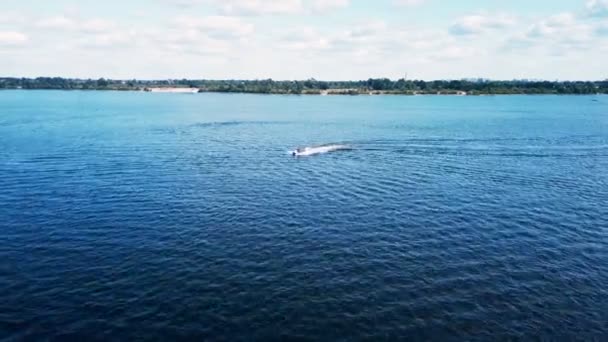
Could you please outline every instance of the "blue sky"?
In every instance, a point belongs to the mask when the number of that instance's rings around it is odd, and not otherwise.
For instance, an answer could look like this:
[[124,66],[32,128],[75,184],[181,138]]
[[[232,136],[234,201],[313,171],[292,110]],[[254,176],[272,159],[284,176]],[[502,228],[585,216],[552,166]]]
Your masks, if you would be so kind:
[[608,0],[522,0],[500,1],[465,0],[455,1],[421,0],[106,0],[3,0],[0,4],[0,76],[43,76],[131,78],[212,78],[337,79],[364,79],[370,77],[400,78],[407,73],[409,78],[426,79],[455,79],[475,77],[498,79],[607,79],[608,73]]

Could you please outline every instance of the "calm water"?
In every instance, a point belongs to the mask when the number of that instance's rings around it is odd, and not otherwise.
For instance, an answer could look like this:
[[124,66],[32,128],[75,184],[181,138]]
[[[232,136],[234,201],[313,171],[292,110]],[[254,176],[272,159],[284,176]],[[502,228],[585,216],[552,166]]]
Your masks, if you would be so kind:
[[[0,336],[10,339],[162,339],[260,340],[284,338],[321,340],[382,339],[497,339],[542,337],[556,339],[602,339],[608,336],[608,97],[310,97],[206,94],[192,95],[104,92],[0,91]],[[299,159],[287,154],[292,147],[346,142],[354,149]]]

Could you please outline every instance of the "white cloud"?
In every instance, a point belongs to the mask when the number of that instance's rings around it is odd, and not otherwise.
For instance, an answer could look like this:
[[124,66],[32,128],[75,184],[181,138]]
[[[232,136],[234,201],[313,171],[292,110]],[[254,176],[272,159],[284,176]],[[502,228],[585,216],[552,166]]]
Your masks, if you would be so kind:
[[321,13],[329,11],[348,7],[350,3],[350,0],[313,0],[310,4],[311,10],[315,12],[321,12]]
[[398,6],[411,7],[419,6],[429,1],[427,0],[394,0],[393,3]]
[[22,14],[15,12],[2,12],[4,13],[0,13],[0,25],[5,24],[11,25],[23,23],[25,18]]
[[135,29],[130,25],[126,25],[102,18],[82,18],[74,16],[61,15],[39,19],[30,27],[41,48],[59,51],[77,51],[81,48],[83,53],[89,49],[102,48],[108,51],[119,51],[135,53],[148,52],[144,54],[173,54],[177,56],[181,54],[199,55],[229,55],[234,53],[233,48],[239,44],[246,37],[251,35],[254,31],[254,26],[239,17],[221,16],[178,16],[173,19],[158,23],[154,26],[142,27]]
[[179,28],[192,29],[198,30],[212,37],[221,39],[240,38],[252,34],[254,31],[254,26],[237,17],[223,16],[191,17],[193,16],[182,16],[175,19],[174,22],[175,26]]
[[19,46],[24,44],[27,43],[29,39],[27,35],[23,33],[19,32],[11,31],[0,31],[0,46]]
[[453,60],[464,59],[473,57],[478,58],[485,54],[485,51],[479,48],[468,47],[464,46],[449,46],[431,54],[431,59],[442,60]]
[[546,58],[559,58],[577,56],[582,60],[597,51],[596,47],[601,46],[606,43],[601,41],[601,35],[602,27],[593,22],[586,21],[585,18],[581,17],[569,12],[565,12],[540,19],[533,23],[523,30],[516,33],[504,43],[504,51],[515,52],[519,54],[524,53],[528,54],[535,53]]
[[[106,77],[171,77],[250,78],[254,77],[348,79],[374,77],[402,77],[405,72],[416,78],[485,77],[551,77],[592,78],[608,71],[603,60],[608,49],[608,22],[599,18],[607,0],[587,1],[565,13],[536,17],[524,10],[507,13],[474,12],[466,17],[453,16],[451,22],[424,22],[422,17],[415,24],[385,13],[396,10],[393,6],[414,6],[432,2],[427,0],[386,0],[371,15],[367,8],[359,7],[362,1],[328,0],[155,0],[171,6],[158,6],[156,10],[140,9],[141,16],[128,19],[101,13],[92,18],[84,16],[81,10],[54,12],[16,9],[20,13],[30,13],[23,17],[4,12],[0,15],[0,72],[25,75],[54,71],[64,76],[75,75],[88,77],[92,73]],[[330,20],[311,15],[345,9]],[[40,56],[57,56],[51,61]],[[8,48],[9,44],[28,48]],[[193,6],[186,9],[178,6]]]
[[80,23],[79,24],[79,28],[86,32],[94,33],[98,33],[107,32],[112,30],[116,28],[116,24],[112,21],[101,19],[93,19],[89,20],[86,20]]
[[595,33],[600,36],[608,36],[608,24],[598,26],[595,30]]
[[53,17],[43,18],[35,24],[36,27],[47,30],[72,30],[77,28],[76,22],[72,19],[65,16],[55,16]]
[[277,14],[291,14],[300,12],[303,8],[303,4],[301,0],[214,0],[213,2],[220,8],[223,13],[230,15],[254,15]]
[[109,31],[115,28],[117,26],[114,22],[107,20],[98,18],[90,19],[82,19],[74,17],[70,17],[63,15],[40,19],[34,26],[37,28],[45,30],[57,30],[78,32],[85,33],[101,33]]
[[238,16],[273,15],[312,13],[323,13],[334,10],[348,7],[351,0],[164,0],[180,7],[190,7],[205,3],[210,4],[218,9],[223,15]]
[[99,33],[84,37],[77,41],[77,45],[87,48],[106,48],[123,49],[137,46],[141,38],[136,31],[120,30],[116,30],[114,31],[110,31]]
[[315,41],[325,37],[326,35],[316,29],[312,27],[306,26],[308,27],[302,27],[290,29],[282,32],[278,38],[280,42],[291,43],[298,42]]
[[516,21],[514,17],[504,14],[476,14],[472,15],[466,16],[456,21],[449,29],[452,34],[457,35],[468,35],[481,34],[492,30],[508,28],[516,23]]
[[587,9],[588,15],[594,17],[608,17],[608,0],[589,0],[586,5]]
[[545,37],[553,35],[557,33],[562,33],[571,31],[576,24],[576,20],[574,15],[570,13],[564,13],[552,16],[532,25],[528,32],[528,37]]
[[47,17],[29,20],[33,23],[29,28],[32,32],[33,36],[41,46],[68,51],[80,48],[101,48],[128,49],[140,43],[142,37],[138,37],[136,32],[125,27],[121,27],[117,23],[110,20],[99,18],[82,18],[78,16],[59,15],[57,16]]
[[374,20],[376,21],[371,21],[354,26],[356,27],[348,32],[351,37],[366,37],[375,35],[383,32],[387,30],[388,26],[384,21],[378,20]]
[[142,45],[146,46],[150,49],[160,49],[171,53],[180,54],[185,53],[197,55],[228,55],[232,53],[232,48],[240,41],[216,39],[202,32],[198,29],[191,29],[175,28],[173,29],[159,30],[149,31],[139,35],[140,40]]
[[280,37],[283,43],[280,47],[300,51],[308,57],[318,60],[329,59],[339,61],[349,61],[348,65],[355,63],[363,67],[367,63],[380,69],[389,64],[399,69],[399,65],[410,65],[423,62],[442,59],[457,60],[464,59],[475,55],[479,56],[483,55],[482,50],[474,47],[464,46],[444,31],[435,29],[429,30],[404,26],[391,26],[380,20],[355,23],[346,25],[353,28],[348,30],[327,30],[321,31],[312,27],[307,27],[289,31]]
[[312,37],[309,39],[302,39],[290,41],[283,45],[284,48],[294,50],[299,50],[305,52],[315,52],[319,50],[325,50],[331,47],[331,43],[327,38],[319,37]]
[[593,32],[593,27],[587,23],[581,22],[571,13],[564,13],[551,16],[532,25],[527,32],[527,37],[541,40],[544,42],[567,41],[574,42],[585,42],[591,40]]
[[399,39],[396,32],[391,32],[391,35],[387,34],[388,26],[382,21],[370,21],[349,25],[356,28],[348,30],[319,30],[312,27],[305,27],[289,30],[279,37],[282,43],[286,43],[283,46],[293,49],[306,50],[322,50],[326,53],[355,53],[361,55],[370,55],[372,50],[378,52],[384,49],[382,46],[385,42],[390,41],[394,43]]
[[175,5],[179,7],[191,7],[200,4],[204,3],[207,0],[162,0],[162,1]]

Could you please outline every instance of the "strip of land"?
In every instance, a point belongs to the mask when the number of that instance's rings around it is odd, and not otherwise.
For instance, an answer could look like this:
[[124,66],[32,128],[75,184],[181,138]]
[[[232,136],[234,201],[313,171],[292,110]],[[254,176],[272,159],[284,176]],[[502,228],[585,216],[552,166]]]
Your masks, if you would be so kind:
[[386,78],[355,81],[321,81],[313,79],[300,81],[252,80],[148,80],[74,79],[54,77],[24,78],[0,77],[0,89],[48,89],[71,90],[106,90],[184,93],[209,92],[237,93],[319,95],[434,95],[487,95],[510,94],[547,94],[570,95],[608,94],[608,80],[600,81],[546,81],[524,80],[501,81],[480,79],[427,81],[402,79],[392,80]]

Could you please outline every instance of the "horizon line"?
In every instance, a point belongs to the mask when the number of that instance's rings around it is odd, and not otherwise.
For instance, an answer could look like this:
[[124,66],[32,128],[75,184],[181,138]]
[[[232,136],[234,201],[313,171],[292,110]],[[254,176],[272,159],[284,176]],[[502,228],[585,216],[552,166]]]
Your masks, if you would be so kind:
[[607,82],[608,78],[591,80],[592,79],[554,79],[554,80],[538,78],[519,78],[505,79],[478,77],[448,78],[438,79],[397,78],[395,79],[388,77],[372,77],[356,79],[320,79],[313,77],[302,79],[275,79],[270,77],[266,78],[174,78],[122,78],[100,77],[76,77],[54,76],[0,76],[0,79],[27,79],[50,78],[57,78],[69,80],[99,80],[101,79],[115,81],[164,81],[181,81],[185,80],[190,81],[264,81],[269,80],[281,82],[309,81],[314,80],[320,82],[354,82],[372,80],[387,79],[391,81],[397,81],[401,80],[408,81],[422,81],[426,82],[443,81],[478,81],[501,82],[528,81],[526,82],[551,82],[555,83],[572,82]]

